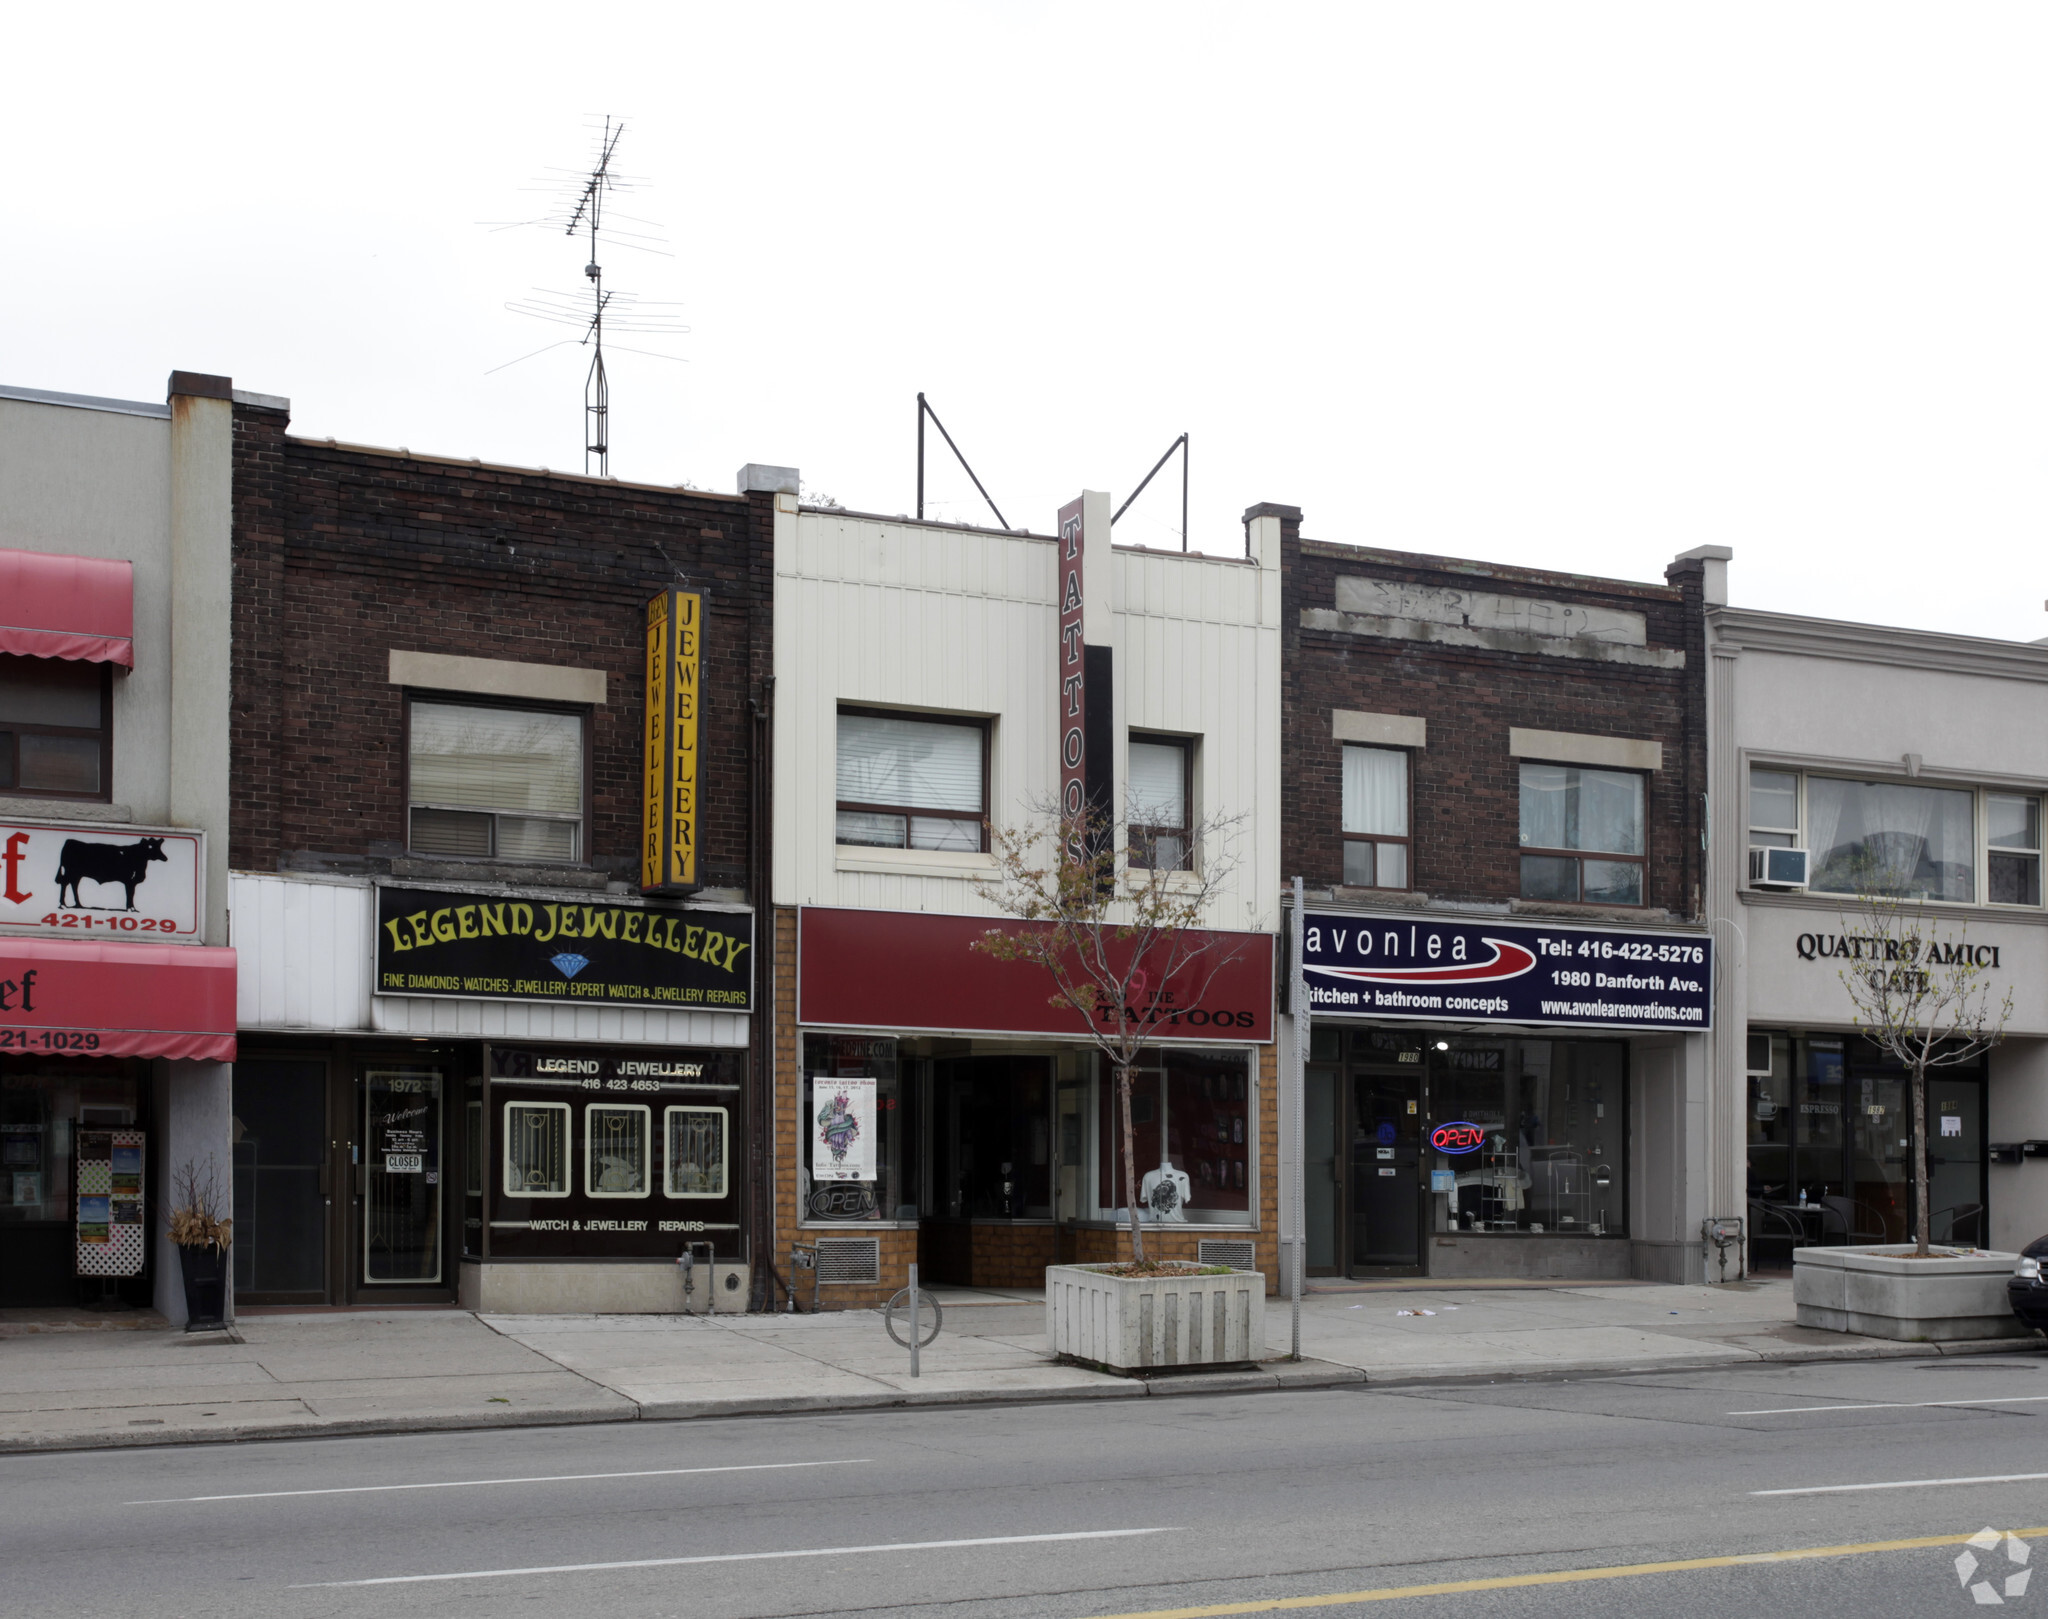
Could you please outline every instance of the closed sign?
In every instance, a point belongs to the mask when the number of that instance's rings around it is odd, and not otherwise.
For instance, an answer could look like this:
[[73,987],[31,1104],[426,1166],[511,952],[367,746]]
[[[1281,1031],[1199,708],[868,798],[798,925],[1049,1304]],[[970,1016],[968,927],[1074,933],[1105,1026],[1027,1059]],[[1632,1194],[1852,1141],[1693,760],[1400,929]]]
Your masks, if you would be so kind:
[[106,827],[77,822],[51,823],[0,821],[0,931],[90,939],[123,938],[147,941],[199,942],[203,909],[204,833],[190,830]]

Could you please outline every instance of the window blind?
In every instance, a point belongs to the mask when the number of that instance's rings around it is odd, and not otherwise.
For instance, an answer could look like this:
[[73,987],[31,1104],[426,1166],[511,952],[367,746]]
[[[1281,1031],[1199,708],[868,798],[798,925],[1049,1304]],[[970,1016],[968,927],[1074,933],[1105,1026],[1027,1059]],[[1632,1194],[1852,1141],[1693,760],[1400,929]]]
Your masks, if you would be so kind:
[[411,708],[411,801],[419,804],[574,815],[581,812],[583,779],[582,721],[577,715],[417,702]]
[[1128,765],[1132,823],[1139,825],[1182,829],[1188,825],[1186,779],[1187,750],[1181,744],[1133,741],[1128,746]]
[[974,814],[982,813],[982,758],[984,731],[978,726],[879,716],[841,714],[838,719],[837,800]]

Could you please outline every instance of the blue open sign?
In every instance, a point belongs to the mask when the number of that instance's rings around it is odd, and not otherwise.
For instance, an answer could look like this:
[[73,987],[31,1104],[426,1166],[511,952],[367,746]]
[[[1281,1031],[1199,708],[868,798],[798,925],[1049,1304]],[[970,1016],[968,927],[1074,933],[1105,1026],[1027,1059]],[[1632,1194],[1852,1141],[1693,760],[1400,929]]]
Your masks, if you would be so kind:
[[1481,1126],[1465,1121],[1454,1121],[1439,1125],[1432,1130],[1430,1140],[1433,1147],[1446,1154],[1462,1154],[1478,1150],[1484,1142],[1485,1132]]

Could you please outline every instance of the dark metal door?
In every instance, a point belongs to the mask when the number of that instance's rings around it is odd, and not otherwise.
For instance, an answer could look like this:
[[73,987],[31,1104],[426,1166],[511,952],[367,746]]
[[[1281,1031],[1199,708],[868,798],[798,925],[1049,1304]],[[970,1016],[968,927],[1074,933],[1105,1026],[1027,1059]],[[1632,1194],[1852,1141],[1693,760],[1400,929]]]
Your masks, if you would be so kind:
[[1422,1152],[1422,1067],[1354,1068],[1351,1089],[1351,1147],[1349,1173],[1351,1200],[1351,1269],[1416,1268],[1421,1266],[1420,1172]]
[[1344,1185],[1341,1070],[1333,1066],[1309,1066],[1305,1075],[1304,1149],[1305,1265],[1309,1275],[1342,1274]]

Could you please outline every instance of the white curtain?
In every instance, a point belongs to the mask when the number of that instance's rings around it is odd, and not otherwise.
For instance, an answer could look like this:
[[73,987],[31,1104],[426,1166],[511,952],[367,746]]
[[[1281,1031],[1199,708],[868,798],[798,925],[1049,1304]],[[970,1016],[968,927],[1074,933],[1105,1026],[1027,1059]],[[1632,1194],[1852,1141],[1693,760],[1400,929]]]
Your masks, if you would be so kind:
[[1346,745],[1343,758],[1343,829],[1344,833],[1406,837],[1408,833],[1408,762],[1405,752]]
[[1632,773],[1591,770],[1576,771],[1578,794],[1578,839],[1570,847],[1606,853],[1639,854],[1643,852],[1643,777]]
[[1955,900],[1974,899],[1975,847],[1973,794],[1962,790],[1811,777],[1808,784],[1810,834],[1816,872],[1815,887],[1848,892],[1865,880],[1883,891]]
[[1850,851],[1844,851],[1842,864],[1837,865],[1834,857],[1846,799],[1855,784],[1830,778],[1809,777],[1807,784],[1807,843],[1810,853],[1813,887],[1847,892],[1852,886],[1846,862]]

